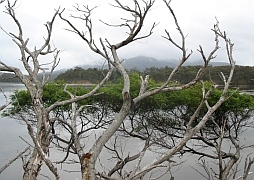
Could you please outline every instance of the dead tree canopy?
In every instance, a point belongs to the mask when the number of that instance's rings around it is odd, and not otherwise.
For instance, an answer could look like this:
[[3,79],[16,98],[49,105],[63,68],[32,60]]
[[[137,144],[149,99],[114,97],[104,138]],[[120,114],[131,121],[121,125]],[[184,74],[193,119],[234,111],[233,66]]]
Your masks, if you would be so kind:
[[[124,179],[128,180],[145,178],[150,176],[155,179],[170,173],[173,166],[181,164],[171,160],[176,154],[180,153],[186,145],[197,133],[201,132],[213,114],[230,96],[228,89],[234,73],[235,63],[233,55],[233,44],[225,32],[221,30],[217,20],[211,32],[214,36],[214,42],[208,42],[214,45],[211,49],[206,50],[200,45],[197,51],[204,63],[193,79],[185,84],[172,84],[173,77],[187,60],[192,56],[193,51],[187,49],[187,38],[181,27],[170,1],[163,0],[162,6],[168,10],[168,18],[172,18],[180,39],[180,43],[171,34],[169,30],[165,30],[162,40],[167,42],[180,52],[179,62],[173,70],[169,72],[167,80],[155,87],[150,86],[152,82],[148,75],[137,80],[131,79],[128,71],[123,67],[122,60],[119,56],[119,51],[140,40],[147,39],[152,36],[157,24],[151,23],[148,30],[143,31],[148,15],[155,5],[155,0],[133,0],[130,4],[116,0],[111,5],[129,16],[125,17],[118,15],[122,23],[116,24],[100,21],[107,27],[128,30],[124,37],[115,42],[110,41],[110,37],[95,38],[96,29],[94,29],[93,15],[96,8],[91,8],[85,5],[73,5],[74,10],[69,17],[65,9],[56,9],[50,21],[45,24],[46,35],[42,44],[32,48],[28,46],[30,38],[25,38],[22,26],[15,12],[16,0],[13,5],[7,0],[6,12],[18,29],[18,33],[9,33],[9,35],[20,52],[17,60],[21,61],[27,75],[22,72],[19,67],[13,67],[4,62],[0,61],[0,70],[13,72],[26,87],[31,99],[31,111],[18,114],[19,119],[25,123],[33,145],[32,152],[24,166],[24,174],[23,179],[37,179],[40,173],[40,169],[44,164],[57,179],[61,179],[57,163],[52,161],[50,150],[51,147],[59,148],[67,154],[59,163],[67,163],[70,154],[76,155],[74,162],[79,164],[81,173],[82,179]],[[69,97],[62,100],[60,96],[58,100],[48,104],[43,100],[43,92],[47,87],[49,79],[60,61],[60,50],[53,48],[52,37],[54,24],[57,18],[68,25],[67,33],[72,33],[83,41],[82,47],[90,49],[94,53],[101,56],[105,61],[108,70],[98,84],[88,91],[79,94],[66,85],[60,90]],[[156,140],[161,142],[172,137],[168,134],[161,134],[149,125],[144,125],[145,136],[138,132],[138,127],[134,127],[130,120],[130,113],[133,107],[144,100],[161,93],[184,90],[193,86],[199,82],[201,83],[200,101],[185,124],[182,136],[171,148],[160,149],[159,156],[143,164],[145,157]],[[116,94],[121,100],[117,111],[113,113],[103,111],[103,115],[97,109],[105,110],[96,103],[84,104],[79,106],[79,102],[95,98],[112,75],[113,71],[118,71],[121,75],[122,80],[120,93]],[[220,46],[224,47],[230,67],[227,77],[223,72],[219,73],[224,83],[220,95],[216,102],[211,103],[207,100],[218,85],[211,81],[211,86],[207,88],[202,80],[202,76],[206,70],[210,62],[215,59]],[[119,132],[127,121],[133,130],[125,129],[125,138],[134,136],[140,139],[142,148],[134,152],[129,152],[125,157],[122,143],[118,139]],[[100,163],[103,150],[107,151],[117,162],[111,169]],[[50,56],[52,60],[47,63],[51,68],[47,70],[40,60],[40,56]],[[131,90],[131,84],[140,81],[138,93],[134,94]],[[165,170],[155,178],[154,172],[161,169]],[[89,110],[95,112],[86,117],[84,112]],[[38,79],[38,72],[43,72],[43,79]],[[79,28],[76,20],[80,21],[83,26]],[[197,121],[197,117],[203,110],[203,115]],[[135,165],[127,168],[126,164],[131,163]],[[96,116],[98,120],[92,121],[92,117]],[[253,164],[251,159],[245,163]],[[61,132],[55,129],[62,127]],[[113,147],[108,144],[113,141]],[[45,72],[49,70],[49,75]],[[101,169],[97,168],[101,164]],[[246,170],[250,166],[246,165]]]

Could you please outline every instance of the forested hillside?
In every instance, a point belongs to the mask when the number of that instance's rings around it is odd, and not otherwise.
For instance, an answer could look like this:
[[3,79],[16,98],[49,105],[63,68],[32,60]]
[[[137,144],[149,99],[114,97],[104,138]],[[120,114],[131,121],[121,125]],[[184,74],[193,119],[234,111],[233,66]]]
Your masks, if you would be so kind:
[[[80,67],[75,67],[68,70],[59,74],[55,74],[52,79],[57,80],[62,80],[68,83],[85,83],[90,84],[98,83],[104,76],[108,71],[105,69],[92,68],[84,69]],[[231,85],[235,86],[244,85],[254,85],[254,67],[246,66],[236,66],[233,79]],[[161,82],[165,81],[168,77],[169,73],[173,70],[171,67],[165,66],[167,67],[160,68],[154,67],[144,69],[146,70],[130,69],[129,72],[137,72],[142,76],[148,75],[152,78],[157,82]],[[179,83],[183,84],[188,82],[195,77],[197,72],[202,66],[183,66],[175,75],[173,79]],[[209,66],[204,75],[204,80],[210,80],[210,79],[219,84],[223,84],[220,75],[220,71],[227,75],[229,73],[230,67],[228,66]],[[15,77],[15,75],[8,73],[4,73],[0,78],[0,82],[20,83],[20,80]],[[110,80],[114,82],[120,77],[120,73],[114,72]]]
[[[0,76],[0,82],[11,83],[21,83],[20,79],[19,79],[12,73],[2,73]],[[55,79],[60,73],[66,71],[64,70],[60,70],[53,72],[53,73],[49,80],[51,81]],[[43,77],[43,73],[38,73],[37,77],[38,79],[42,79]],[[47,76],[50,74],[47,72],[44,74]]]
[[[82,69],[81,67],[76,67],[65,72],[60,74],[55,80],[62,80],[68,83],[96,83],[100,81],[107,70],[102,70],[95,68]],[[232,83],[230,83],[234,86],[245,85],[253,85],[254,79],[254,67],[244,66],[236,66],[236,67]],[[135,69],[130,69],[129,72],[137,72],[141,75],[148,75],[152,78],[157,82],[161,82],[165,81],[168,77],[169,74],[173,69],[167,66],[162,68],[150,67],[152,68],[147,68],[143,71]],[[183,84],[188,82],[193,79],[196,75],[201,66],[183,66],[174,76],[173,80],[179,82],[177,83]],[[207,70],[205,71],[204,76],[204,80],[211,80],[219,84],[223,84],[220,76],[220,72],[223,72],[225,75],[229,74],[230,66],[209,66]],[[111,81],[114,81],[121,76],[115,71],[112,77],[111,76]]]
[[20,79],[19,79],[12,73],[4,73],[2,74],[1,74],[0,78],[0,82],[13,83],[21,83]]
[[[76,67],[74,68],[68,69],[68,70],[64,72],[59,74],[55,79],[56,80],[64,81],[68,83],[88,83],[86,84],[93,83],[98,83],[104,76],[107,72],[107,70],[106,69],[102,69],[92,68],[84,69],[80,67]],[[115,71],[111,77],[111,80],[116,79],[118,79],[119,75]]]

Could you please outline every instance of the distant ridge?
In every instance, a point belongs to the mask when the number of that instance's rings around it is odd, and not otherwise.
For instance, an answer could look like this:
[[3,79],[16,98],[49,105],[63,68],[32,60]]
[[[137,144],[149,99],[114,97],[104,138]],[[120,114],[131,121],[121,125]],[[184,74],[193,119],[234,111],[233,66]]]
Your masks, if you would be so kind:
[[[141,56],[131,58],[127,59],[123,59],[123,63],[122,61],[123,66],[127,69],[136,69],[142,71],[146,69],[147,68],[155,67],[156,68],[160,68],[165,67],[167,66],[172,68],[176,66],[179,61],[180,60],[173,59],[169,59],[159,60],[155,58],[151,57]],[[0,82],[4,82],[21,83],[19,79],[14,76],[16,75],[9,73],[3,73],[0,77]],[[103,61],[98,61],[97,64],[93,64],[89,65],[89,64],[77,66],[85,69],[92,68],[96,68],[98,69],[103,68]],[[202,60],[198,60],[196,61],[186,61],[183,66],[194,66],[203,65],[203,61]],[[59,74],[66,71],[68,69],[59,69],[61,70],[54,71],[52,76],[50,80],[54,80]],[[213,66],[226,66],[230,64],[223,62],[213,62],[209,63]],[[42,79],[42,74],[39,74],[38,77]],[[73,68],[75,67],[71,67],[69,68]]]
[[[129,69],[137,69],[142,71],[147,68],[155,67],[158,68],[165,67],[167,66],[172,68],[176,66],[179,61],[180,60],[172,59],[167,59],[159,60],[155,58],[151,57],[142,56],[139,56],[135,57],[127,59],[123,59],[122,65],[123,63],[124,68]],[[196,61],[186,61],[183,66],[195,66],[202,65],[204,64],[203,60],[198,60]],[[85,65],[77,66],[84,69],[93,68],[101,68],[103,64],[100,62],[95,65]],[[215,66],[225,66],[229,65],[229,63],[223,62],[213,62],[213,60],[210,64],[210,65]]]
[[158,68],[165,67],[167,66],[170,67],[174,67],[175,65],[176,64],[171,61],[175,61],[177,60],[168,61],[162,60],[158,60],[154,58],[150,57],[142,56],[136,56],[138,57],[128,58],[130,59],[125,59],[122,64],[127,69],[132,69],[134,68],[140,70],[146,70],[144,69],[154,67]]

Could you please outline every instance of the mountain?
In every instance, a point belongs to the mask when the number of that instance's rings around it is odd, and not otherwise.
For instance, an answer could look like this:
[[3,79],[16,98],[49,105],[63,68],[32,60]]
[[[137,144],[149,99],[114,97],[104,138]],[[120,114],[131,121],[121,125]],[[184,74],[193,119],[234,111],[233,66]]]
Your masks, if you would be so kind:
[[[122,61],[123,66],[127,69],[134,69],[134,68],[142,71],[147,68],[154,67],[158,68],[165,67],[167,66],[172,68],[176,66],[179,61],[180,60],[172,59],[167,59],[159,60],[155,58],[143,56],[138,56],[136,57],[135,57],[127,59],[123,59],[123,63]],[[193,66],[202,65],[204,64],[203,60],[199,60],[195,61],[186,61],[184,64],[184,66]],[[84,69],[93,68],[101,68],[103,65],[102,60],[95,65],[84,65],[78,66]],[[213,62],[213,60],[210,64],[213,66],[226,66],[230,64],[223,62]]]
[[174,61],[177,61],[173,59],[171,60],[158,60],[154,58],[150,57],[142,56],[138,56],[129,59],[125,59],[122,64],[127,69],[132,69],[134,68],[139,70],[143,70],[147,68],[154,67],[159,68],[168,66],[170,67],[174,67],[175,65]]
[[[176,66],[179,61],[180,60],[173,59],[159,60],[155,58],[143,56],[139,56],[127,59],[123,59],[123,63],[122,61],[123,66],[127,69],[134,69],[134,68],[141,71],[145,70],[147,68],[154,67],[158,68],[165,67],[167,66],[172,68]],[[16,78],[14,74],[7,73],[3,73],[1,77],[0,78],[0,82],[11,82],[20,83],[19,79]],[[98,61],[98,63],[91,65],[85,64],[87,65],[83,65],[77,66],[85,69],[91,68],[95,68],[99,69],[103,67],[103,62],[105,61]],[[196,61],[186,61],[183,66],[192,66],[203,65],[203,61],[202,60],[198,60]],[[62,69],[60,70],[54,71],[50,80],[52,80],[56,78],[59,74],[66,71],[66,69]],[[223,62],[222,62],[211,62],[210,64],[213,66],[226,66],[230,64]],[[42,79],[42,74],[41,72],[38,76],[39,79]],[[71,67],[69,68],[73,68],[75,67]]]

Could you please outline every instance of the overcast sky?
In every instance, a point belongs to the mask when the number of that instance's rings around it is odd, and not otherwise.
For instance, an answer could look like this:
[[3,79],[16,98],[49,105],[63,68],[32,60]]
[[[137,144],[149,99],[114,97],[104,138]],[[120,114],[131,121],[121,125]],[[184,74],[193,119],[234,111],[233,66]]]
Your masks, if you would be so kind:
[[[172,0],[171,6],[173,8],[184,33],[187,37],[186,41],[188,49],[194,51],[191,61],[201,59],[197,49],[201,44],[207,54],[214,46],[214,35],[211,29],[216,21],[215,17],[219,20],[221,29],[226,32],[234,44],[234,58],[237,64],[253,66],[254,62],[253,54],[254,52],[254,0],[248,0]],[[72,6],[76,2],[81,5],[91,4],[99,6],[94,12],[92,18],[94,18],[94,32],[96,40],[100,37],[103,39],[107,38],[112,44],[121,41],[125,36],[126,29],[122,28],[111,28],[99,22],[99,18],[106,22],[114,24],[119,23],[119,17],[129,17],[121,13],[120,9],[112,9],[108,2],[112,3],[114,0],[79,0],[75,1],[59,0],[18,0],[16,11],[17,16],[21,23],[24,30],[24,34],[26,38],[30,38],[29,47],[40,46],[46,34],[46,30],[44,24],[51,19],[55,9],[59,7],[66,8],[64,16],[69,18],[69,14],[74,14]],[[152,57],[159,59],[179,59],[181,55],[179,51],[166,40],[162,38],[165,28],[169,31],[174,39],[179,42],[179,35],[173,22],[173,19],[162,0],[156,0],[154,6],[147,17],[142,33],[143,34],[147,33],[154,22],[159,23],[156,27],[152,36],[146,39],[135,42],[119,50],[120,58],[129,58],[141,55]],[[75,34],[64,30],[68,26],[57,17],[53,31],[52,42],[57,48],[61,50],[60,56],[61,60],[58,69],[69,68],[79,65],[94,63],[102,57],[91,52],[86,44]],[[7,34],[0,30],[0,60],[12,66],[20,66],[18,48]],[[3,13],[6,3],[6,1],[0,5],[0,25],[8,32],[17,33],[17,29],[13,21],[7,14]],[[220,43],[221,48],[218,52],[218,57],[213,61],[219,61],[226,62],[225,50],[222,42]],[[81,22],[76,24],[81,28],[83,24]],[[124,3],[131,1],[129,0],[119,0]]]

